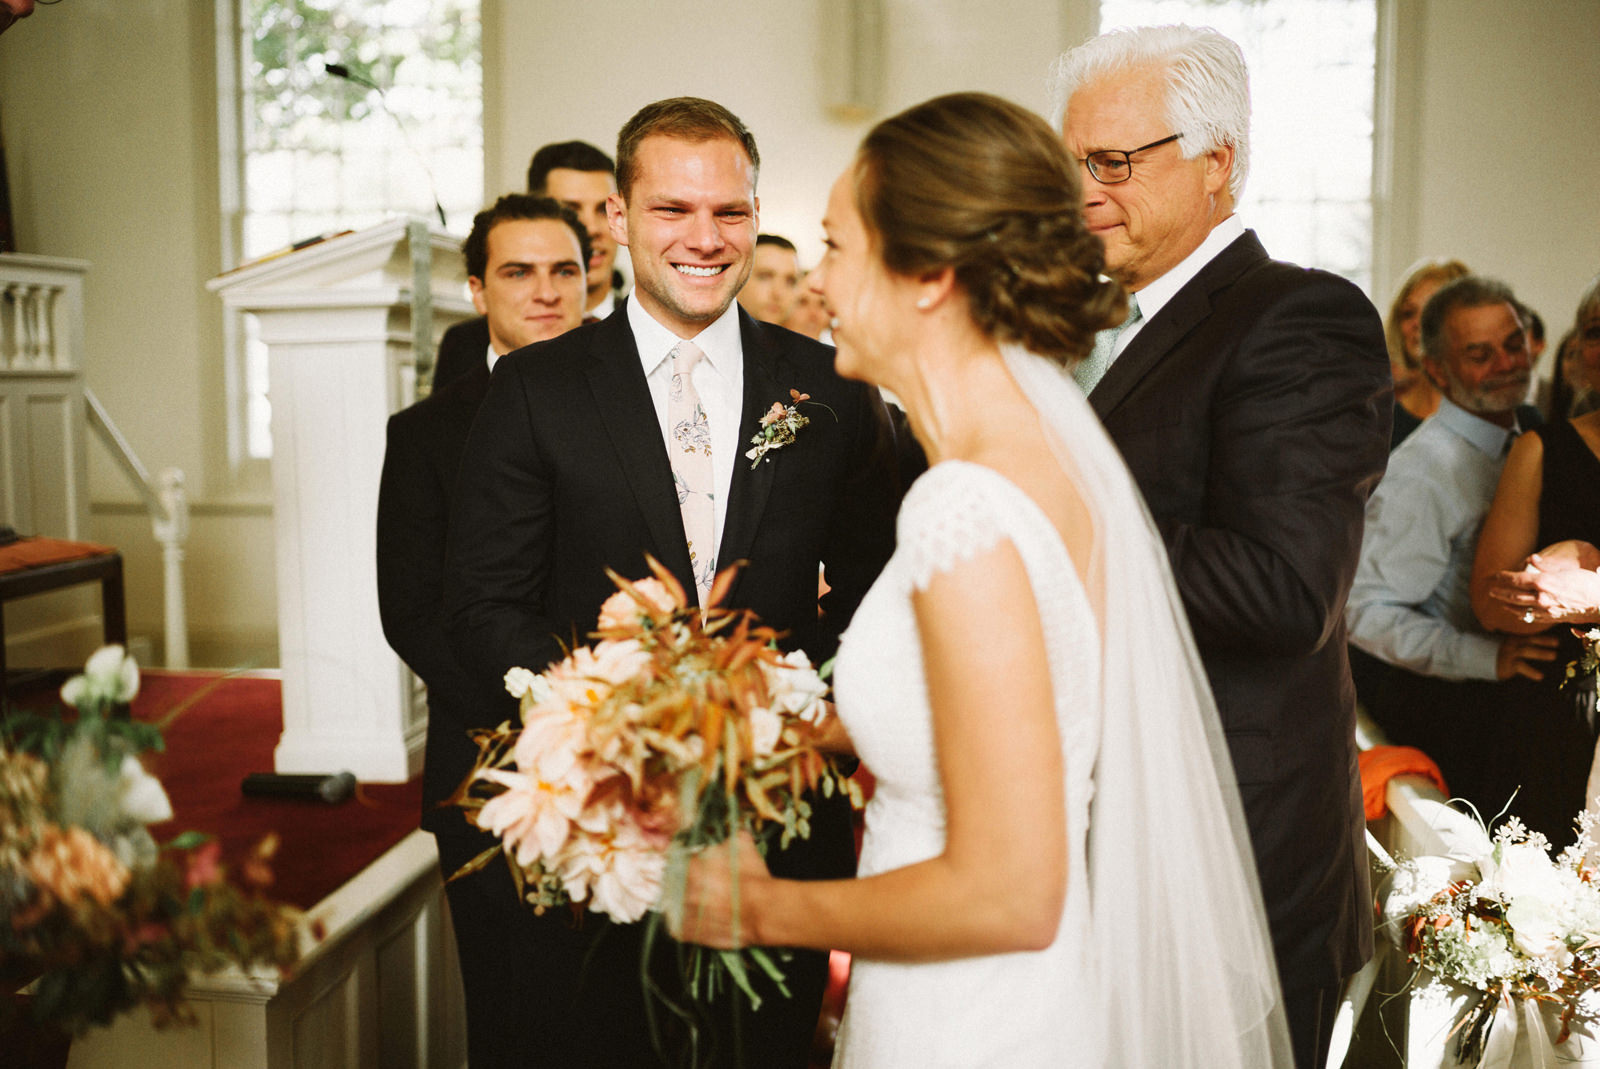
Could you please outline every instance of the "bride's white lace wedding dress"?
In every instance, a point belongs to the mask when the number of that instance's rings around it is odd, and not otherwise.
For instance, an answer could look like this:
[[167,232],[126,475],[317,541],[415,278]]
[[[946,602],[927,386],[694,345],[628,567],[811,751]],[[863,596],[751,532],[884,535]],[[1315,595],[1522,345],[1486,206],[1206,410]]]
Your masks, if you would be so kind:
[[[1098,628],[1074,566],[1054,527],[1031,499],[1004,477],[982,466],[952,461],[933,466],[912,488],[901,507],[897,552],[859,608],[836,660],[838,703],[859,755],[878,779],[859,868],[863,877],[936,857],[944,847],[944,814],[920,647],[911,601],[911,592],[948,567],[1008,539],[1024,561],[1039,607],[1050,661],[1067,779],[1068,873],[1084,872],[1088,813],[1099,733]],[[1070,1023],[1070,1008],[1089,1004],[1084,986],[1095,975],[1089,952],[1087,883],[1070,877],[1057,941],[1048,950],[925,964],[855,961],[836,1066],[1060,1066],[1068,1064],[1063,1046],[1068,1039],[1089,1066],[1094,1036]]]
[[877,778],[860,866],[863,877],[936,857],[944,848],[944,808],[912,595],[936,574],[1006,539],[1025,562],[1046,641],[1066,775],[1067,893],[1057,938],[1047,950],[912,965],[856,959],[835,1064],[849,1069],[1105,1066],[1217,1069],[1292,1065],[1258,887],[1217,715],[1155,532],[1122,462],[1080,392],[1061,368],[1012,347],[1006,363],[1041,417],[1063,467],[1091,512],[1097,547],[1086,590],[1054,525],[1022,490],[992,469],[956,460],[938,464],[916,481],[901,507],[896,553],[858,609],[835,662],[838,708],[862,758]]

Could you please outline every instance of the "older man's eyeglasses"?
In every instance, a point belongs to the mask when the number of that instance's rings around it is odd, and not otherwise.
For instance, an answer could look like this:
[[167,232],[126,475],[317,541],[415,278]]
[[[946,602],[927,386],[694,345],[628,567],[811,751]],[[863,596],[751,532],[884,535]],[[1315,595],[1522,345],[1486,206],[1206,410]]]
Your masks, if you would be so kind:
[[1083,161],[1094,178],[1102,184],[1116,184],[1126,182],[1131,178],[1132,168],[1131,156],[1175,141],[1182,137],[1181,132],[1169,136],[1131,150],[1103,150],[1090,153]]

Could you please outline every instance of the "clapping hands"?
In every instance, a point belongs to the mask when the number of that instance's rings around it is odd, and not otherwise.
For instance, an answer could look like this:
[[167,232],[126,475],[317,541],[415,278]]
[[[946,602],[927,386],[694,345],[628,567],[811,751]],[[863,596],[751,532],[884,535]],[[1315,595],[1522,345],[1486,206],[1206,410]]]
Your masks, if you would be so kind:
[[1579,623],[1600,621],[1600,556],[1600,550],[1588,542],[1568,541],[1554,544],[1527,557],[1520,569],[1496,573],[1487,592],[1494,599],[1521,611],[1523,622],[1529,624]]

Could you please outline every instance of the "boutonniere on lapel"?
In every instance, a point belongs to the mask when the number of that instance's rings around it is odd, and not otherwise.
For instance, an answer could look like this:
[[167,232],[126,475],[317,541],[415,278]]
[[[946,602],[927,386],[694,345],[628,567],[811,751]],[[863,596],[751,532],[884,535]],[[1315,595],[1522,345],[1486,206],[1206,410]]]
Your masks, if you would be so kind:
[[759,465],[769,452],[781,448],[794,442],[799,431],[810,423],[810,419],[798,410],[801,403],[811,403],[826,408],[838,418],[830,407],[820,402],[812,402],[807,394],[791,388],[791,403],[775,402],[761,418],[761,428],[751,440],[754,447],[746,452],[745,457],[752,460],[752,469]]

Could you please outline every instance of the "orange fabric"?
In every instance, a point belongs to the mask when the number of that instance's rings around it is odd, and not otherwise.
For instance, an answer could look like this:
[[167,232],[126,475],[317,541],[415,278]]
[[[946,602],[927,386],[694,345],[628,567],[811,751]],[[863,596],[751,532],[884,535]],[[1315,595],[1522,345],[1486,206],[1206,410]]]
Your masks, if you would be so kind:
[[1389,781],[1396,776],[1411,774],[1421,775],[1431,780],[1444,794],[1449,795],[1448,787],[1437,765],[1427,754],[1417,748],[1405,746],[1378,746],[1360,752],[1358,757],[1365,816],[1368,821],[1379,819],[1387,813],[1386,788]]
[[4,573],[116,553],[115,547],[87,542],[75,542],[43,537],[28,537],[0,547],[0,573]]

